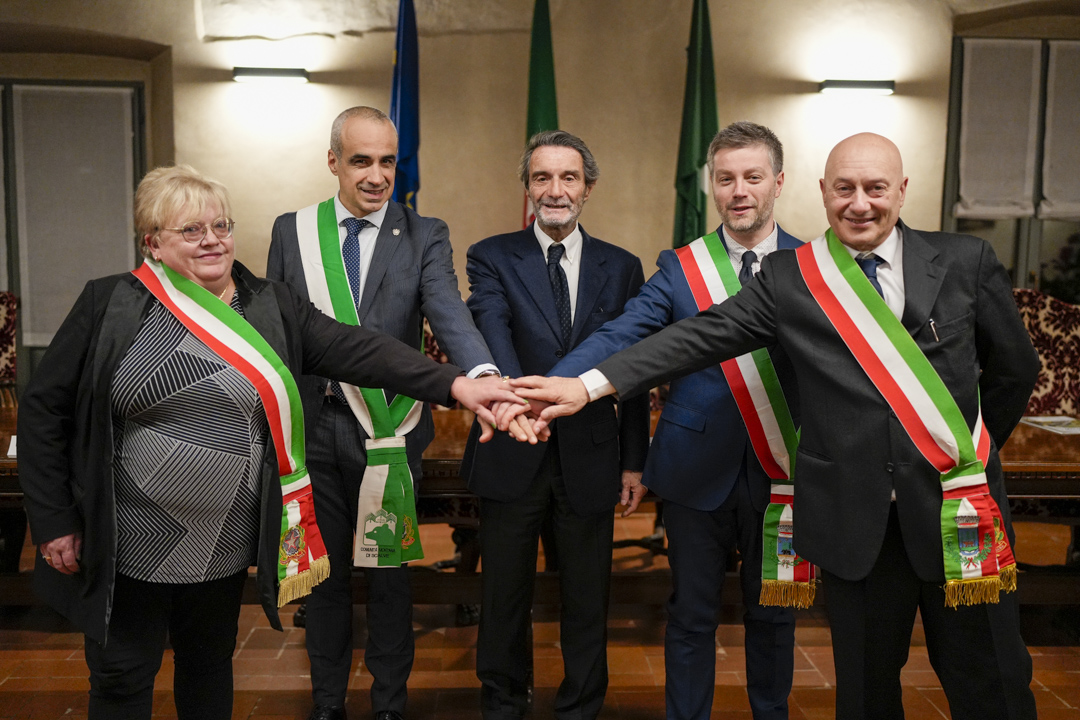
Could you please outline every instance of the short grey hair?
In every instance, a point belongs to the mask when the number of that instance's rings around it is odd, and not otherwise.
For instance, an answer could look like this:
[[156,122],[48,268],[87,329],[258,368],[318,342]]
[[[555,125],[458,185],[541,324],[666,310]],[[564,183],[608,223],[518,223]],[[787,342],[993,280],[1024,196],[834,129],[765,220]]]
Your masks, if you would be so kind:
[[529,175],[531,158],[533,153],[537,148],[547,146],[567,147],[577,151],[582,156],[585,182],[587,187],[591,187],[597,182],[600,172],[598,165],[594,157],[583,140],[568,132],[561,130],[550,130],[536,133],[528,141],[519,165],[519,176],[526,188],[529,186]]
[[330,137],[330,148],[336,157],[341,159],[343,150],[343,146],[341,137],[343,128],[347,121],[353,118],[360,118],[373,121],[390,123],[393,127],[393,121],[383,112],[377,108],[366,106],[355,106],[340,113],[333,122]]
[[783,146],[775,134],[767,127],[748,121],[739,121],[729,125],[718,132],[711,142],[708,149],[707,162],[710,175],[714,172],[714,161],[716,153],[723,149],[746,147],[759,144],[765,146],[768,152],[774,176],[778,176],[783,171]]

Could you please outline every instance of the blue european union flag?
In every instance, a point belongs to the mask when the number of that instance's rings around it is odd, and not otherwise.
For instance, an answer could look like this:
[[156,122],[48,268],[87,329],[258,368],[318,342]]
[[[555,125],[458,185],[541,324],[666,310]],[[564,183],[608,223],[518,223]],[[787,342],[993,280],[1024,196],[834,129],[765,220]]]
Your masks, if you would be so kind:
[[416,17],[413,0],[400,0],[397,29],[390,116],[398,131],[398,159],[393,199],[415,210],[417,206],[417,196],[420,186],[418,153],[420,141],[419,122],[418,52]]

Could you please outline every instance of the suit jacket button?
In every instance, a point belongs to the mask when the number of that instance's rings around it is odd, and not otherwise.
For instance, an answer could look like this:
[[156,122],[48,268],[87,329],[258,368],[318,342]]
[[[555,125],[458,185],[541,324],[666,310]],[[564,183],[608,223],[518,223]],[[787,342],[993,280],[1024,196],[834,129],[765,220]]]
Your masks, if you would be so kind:
[[565,354],[563,350],[561,349],[555,351],[555,356],[558,358],[562,358]]
[[889,462],[888,464],[887,462],[886,468],[887,472],[891,473],[894,471],[894,467],[893,463]]

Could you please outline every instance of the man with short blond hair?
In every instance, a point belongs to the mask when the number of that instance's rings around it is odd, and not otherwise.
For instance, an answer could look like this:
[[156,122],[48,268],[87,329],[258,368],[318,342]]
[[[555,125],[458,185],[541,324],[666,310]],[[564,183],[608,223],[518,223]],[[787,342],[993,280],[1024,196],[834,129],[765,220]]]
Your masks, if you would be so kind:
[[[770,499],[770,479],[757,455],[736,394],[719,364],[673,381],[649,451],[642,484],[661,498],[672,578],[665,638],[666,702],[668,720],[707,720],[711,714],[715,682],[715,637],[720,615],[721,593],[729,555],[736,546],[742,559],[741,573],[747,691],[754,720],[786,720],[793,675],[795,619],[790,609],[760,605],[763,516]],[[783,148],[775,133],[761,125],[741,120],[722,129],[710,143],[708,161],[714,200],[722,222],[715,232],[677,251],[664,250],[657,260],[658,269],[622,313],[584,341],[548,374],[574,377],[615,353],[701,310],[693,281],[702,271],[694,259],[707,257],[726,263],[739,282],[748,282],[768,254],[801,246],[802,242],[782,230],[773,218],[774,203],[784,187]],[[777,350],[770,356],[795,419],[799,416],[791,363]],[[718,272],[714,264],[704,271]]]

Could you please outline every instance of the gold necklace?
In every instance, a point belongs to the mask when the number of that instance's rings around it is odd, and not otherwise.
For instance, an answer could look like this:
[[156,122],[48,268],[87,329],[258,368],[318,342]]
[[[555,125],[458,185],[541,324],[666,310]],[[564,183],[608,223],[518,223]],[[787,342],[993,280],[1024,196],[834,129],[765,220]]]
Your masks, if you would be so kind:
[[219,300],[224,301],[224,297],[231,283],[231,278],[230,280],[226,285],[221,294],[219,294]]

